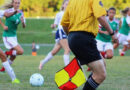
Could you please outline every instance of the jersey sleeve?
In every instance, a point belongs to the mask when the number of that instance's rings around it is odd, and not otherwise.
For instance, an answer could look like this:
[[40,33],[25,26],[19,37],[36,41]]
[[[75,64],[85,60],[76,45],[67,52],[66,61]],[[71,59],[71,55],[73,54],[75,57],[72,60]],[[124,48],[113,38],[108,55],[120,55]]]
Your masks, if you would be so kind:
[[4,10],[0,10],[0,17],[1,19],[4,15],[5,11]]
[[54,21],[54,24],[58,25],[60,22],[59,12],[58,15],[57,13]]
[[130,16],[127,16],[126,20],[128,25],[129,23],[130,25]]
[[70,23],[69,12],[69,3],[64,13],[63,17],[61,21],[61,25],[67,27],[68,27]]
[[99,25],[99,30],[103,29],[102,28],[102,25],[100,23]]
[[98,18],[102,16],[107,14],[105,8],[103,8],[103,5],[101,0],[93,0],[92,7],[93,13],[96,18]]

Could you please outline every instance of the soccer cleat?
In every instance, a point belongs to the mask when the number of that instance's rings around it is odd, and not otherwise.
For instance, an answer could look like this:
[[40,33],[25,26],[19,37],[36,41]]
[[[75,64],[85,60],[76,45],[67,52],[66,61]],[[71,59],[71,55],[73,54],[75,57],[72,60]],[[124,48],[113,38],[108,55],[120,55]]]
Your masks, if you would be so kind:
[[40,62],[39,69],[40,71],[43,67],[43,63],[41,62]]
[[12,84],[20,84],[20,80],[16,79],[12,81]]
[[0,70],[0,72],[5,72],[5,68],[3,66]]
[[125,55],[125,51],[124,53],[120,48],[119,51],[120,56],[124,56]]

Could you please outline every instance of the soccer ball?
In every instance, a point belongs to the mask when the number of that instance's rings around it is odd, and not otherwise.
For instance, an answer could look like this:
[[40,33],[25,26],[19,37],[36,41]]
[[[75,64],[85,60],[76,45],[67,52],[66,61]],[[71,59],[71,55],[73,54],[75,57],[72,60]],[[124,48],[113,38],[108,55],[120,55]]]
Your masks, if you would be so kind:
[[41,86],[42,86],[44,82],[44,79],[42,75],[38,73],[33,74],[30,78],[30,84],[33,86],[38,86],[36,87]]
[[41,48],[40,47],[39,45],[36,45],[36,48],[37,50]]

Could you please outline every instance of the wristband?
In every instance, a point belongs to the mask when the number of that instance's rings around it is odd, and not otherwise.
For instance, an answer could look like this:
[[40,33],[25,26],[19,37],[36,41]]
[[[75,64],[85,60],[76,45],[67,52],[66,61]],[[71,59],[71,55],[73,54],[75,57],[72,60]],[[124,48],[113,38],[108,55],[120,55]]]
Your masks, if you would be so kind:
[[113,30],[113,33],[110,33],[110,36],[113,36],[115,34]]

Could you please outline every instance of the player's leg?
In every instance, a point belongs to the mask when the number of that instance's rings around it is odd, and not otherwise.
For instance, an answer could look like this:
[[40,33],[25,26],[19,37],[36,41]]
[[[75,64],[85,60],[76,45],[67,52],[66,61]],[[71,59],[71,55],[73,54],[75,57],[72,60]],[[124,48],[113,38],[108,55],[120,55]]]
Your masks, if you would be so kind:
[[122,37],[121,39],[122,35],[119,33],[117,33],[117,37],[119,41],[119,43],[114,43],[113,46],[114,49],[117,49],[122,41]]
[[15,74],[12,68],[7,60],[6,56],[0,48],[0,58],[2,61],[3,66],[8,74],[12,80],[12,82],[16,83],[20,83],[21,82],[17,79],[16,78]]
[[106,59],[112,59],[113,57],[113,47],[112,43],[106,43],[105,48],[106,56],[105,54]]
[[106,71],[105,67],[104,62],[103,60],[97,60],[99,61],[95,61],[93,62],[88,64],[88,65],[92,71],[92,72],[91,76],[90,76],[85,84],[84,88],[82,89],[85,90],[96,90],[97,87],[105,80],[106,76]]
[[10,50],[5,52],[8,57],[8,55],[11,56],[22,55],[24,51],[23,51],[22,47],[18,44],[17,39],[17,37],[3,37],[3,41],[6,48]]
[[[97,42],[97,48],[103,57],[105,58],[105,54],[106,54],[104,51],[104,46],[105,46],[104,42],[100,41],[101,40],[96,40]],[[91,71],[90,67],[89,69],[88,67],[87,71]]]
[[68,40],[66,39],[62,39],[61,41],[60,39],[60,44],[64,50],[64,56],[63,57],[65,66],[69,64],[70,61],[69,60],[70,49],[68,44]]
[[90,77],[87,81],[83,89],[84,90],[96,90],[96,89],[99,85],[100,84],[105,80],[106,76],[106,71],[104,61],[103,61],[99,51],[98,51],[95,39],[93,35],[89,33],[83,32],[73,32],[69,33],[68,39],[69,43],[69,46],[71,50],[79,61],[81,65],[88,65],[92,71],[93,74]]
[[48,54],[43,60],[41,60],[39,67],[40,71],[43,67],[44,65],[45,64],[53,58],[53,56],[57,54],[61,48],[61,45],[58,43],[56,43],[52,51],[49,53]]
[[122,41],[123,49],[119,49],[119,52],[120,56],[124,56],[126,51],[128,50],[128,44],[129,44],[127,40],[127,36],[126,35],[122,35]]
[[[12,48],[18,45],[17,40],[17,38],[15,37],[3,37],[3,41],[6,48],[10,50],[5,52],[6,56],[16,56],[17,54],[16,50],[15,50]],[[9,64],[12,64],[14,59],[10,60],[12,59],[8,59]],[[5,69],[3,66],[2,69],[0,71],[3,71],[4,73]]]
[[128,50],[128,44],[124,44],[123,47],[123,49],[119,49],[119,52],[120,56],[124,56],[126,51]]
[[16,55],[23,55],[24,51],[22,47],[19,45],[16,46],[12,49],[15,50],[16,50]]
[[113,45],[114,49],[118,48],[119,47],[119,43],[114,43]]
[[128,40],[129,45],[128,43],[128,49],[130,49],[130,40]]
[[130,32],[127,39],[128,43],[128,49],[130,49]]

